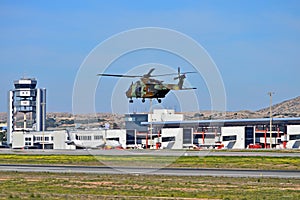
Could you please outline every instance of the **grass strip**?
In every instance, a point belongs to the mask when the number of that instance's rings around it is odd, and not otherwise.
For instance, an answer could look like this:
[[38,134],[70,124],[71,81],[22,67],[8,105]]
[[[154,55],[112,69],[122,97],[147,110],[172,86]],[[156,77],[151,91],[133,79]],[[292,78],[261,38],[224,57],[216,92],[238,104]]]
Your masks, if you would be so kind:
[[109,175],[77,174],[36,173],[4,172],[0,172],[0,198],[3,199],[125,199],[216,199],[233,200],[237,199],[241,200],[254,199],[276,200],[286,199],[293,200],[300,199],[300,179],[255,178],[240,178],[218,177],[198,177],[180,176],[176,177],[170,176],[138,175]]
[[175,167],[208,168],[234,168],[266,170],[300,170],[300,157],[269,157],[249,156],[245,157],[235,156],[226,157],[222,156],[207,156],[203,157],[195,156],[184,156],[177,158],[165,156],[103,156],[81,155],[33,155],[11,154],[0,154],[0,164],[32,164],[75,165],[100,166],[105,165],[112,166],[116,165],[121,166],[133,166],[156,167],[155,165],[167,167]]

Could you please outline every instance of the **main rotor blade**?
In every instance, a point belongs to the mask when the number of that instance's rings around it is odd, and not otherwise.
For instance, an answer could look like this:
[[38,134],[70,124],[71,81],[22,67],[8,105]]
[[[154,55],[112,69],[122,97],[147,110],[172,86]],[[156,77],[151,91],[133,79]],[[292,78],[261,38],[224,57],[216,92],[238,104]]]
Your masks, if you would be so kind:
[[170,74],[165,74],[151,75],[151,77],[167,76],[170,76],[177,75],[177,73],[168,73]]
[[[167,74],[162,74],[156,75],[152,75],[149,77],[156,77],[165,76],[169,76],[178,75],[178,73],[171,73]],[[182,73],[180,74],[196,73],[198,72],[196,72],[184,72]]]
[[[166,76],[170,76],[179,75],[176,73],[160,74],[156,75],[152,75],[148,73],[149,74],[141,75],[143,76],[139,75],[129,75],[113,74],[97,74],[97,76],[103,76],[114,77],[129,78],[144,78],[157,77]],[[181,74],[193,73],[197,73],[195,72],[184,72]],[[154,69],[154,68],[149,71],[151,74],[152,72]]]
[[192,88],[183,88],[180,90],[193,90],[198,89],[194,87]]
[[97,76],[102,76],[117,77],[132,78],[138,78],[143,76],[131,75],[125,75],[111,74],[97,74]]

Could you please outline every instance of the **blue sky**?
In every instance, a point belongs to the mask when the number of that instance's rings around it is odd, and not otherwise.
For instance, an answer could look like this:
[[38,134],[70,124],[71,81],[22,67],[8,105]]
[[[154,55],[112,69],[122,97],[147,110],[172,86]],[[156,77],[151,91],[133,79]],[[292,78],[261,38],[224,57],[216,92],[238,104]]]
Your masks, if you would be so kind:
[[[7,91],[13,87],[13,81],[24,76],[37,78],[39,87],[45,87],[48,91],[48,111],[72,112],[72,96],[73,84],[78,70],[81,64],[90,51],[103,41],[113,35],[129,29],[145,27],[159,27],[173,29],[188,35],[204,47],[217,65],[222,76],[226,90],[228,110],[255,110],[268,106],[269,102],[267,91],[274,91],[274,102],[278,103],[284,100],[299,96],[300,75],[300,1],[242,1],[213,1],[178,1],[174,0],[158,1],[90,1],[10,1],[1,0],[0,5],[0,64],[1,68],[0,91],[0,111],[5,112],[7,108]],[[203,83],[199,83],[200,109],[206,110],[210,108],[209,95]],[[106,111],[109,106],[109,97],[99,104],[99,111]],[[152,62],[151,57],[164,57],[164,54],[150,53],[150,55],[145,55],[147,62]],[[121,64],[125,65],[133,63],[137,57],[128,56]],[[104,88],[96,97],[101,99],[101,94],[107,92]],[[165,100],[170,103],[169,107],[173,107],[172,100]],[[168,62],[169,56],[161,60]],[[152,61],[157,62],[157,58]]]

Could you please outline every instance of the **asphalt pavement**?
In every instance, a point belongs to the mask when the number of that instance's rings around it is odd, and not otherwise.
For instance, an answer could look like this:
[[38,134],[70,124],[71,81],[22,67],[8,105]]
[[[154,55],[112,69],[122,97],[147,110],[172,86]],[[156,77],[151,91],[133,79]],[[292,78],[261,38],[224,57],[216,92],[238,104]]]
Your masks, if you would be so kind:
[[29,165],[19,164],[21,165],[13,164],[0,164],[0,171],[6,171],[29,172],[40,172],[63,173],[82,173],[105,174],[130,174],[141,175],[145,174],[150,175],[159,175],[182,176],[204,176],[227,177],[258,177],[287,178],[300,178],[300,171],[274,170],[251,170],[229,169],[206,169],[184,168],[163,168],[159,169],[151,168],[143,168],[121,167],[115,167],[115,168],[99,166],[71,166],[37,165]]

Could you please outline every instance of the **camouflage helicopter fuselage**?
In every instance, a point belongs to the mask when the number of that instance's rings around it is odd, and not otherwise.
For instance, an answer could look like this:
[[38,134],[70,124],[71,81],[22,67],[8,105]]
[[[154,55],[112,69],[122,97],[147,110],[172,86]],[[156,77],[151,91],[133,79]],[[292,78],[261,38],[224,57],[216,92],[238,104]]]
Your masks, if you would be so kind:
[[168,84],[162,84],[162,82],[154,79],[143,80],[132,83],[128,90],[126,92],[126,96],[131,99],[134,98],[143,98],[141,99],[150,98],[155,98],[159,99],[160,98],[164,98],[166,95],[170,90],[170,89],[168,86]]

